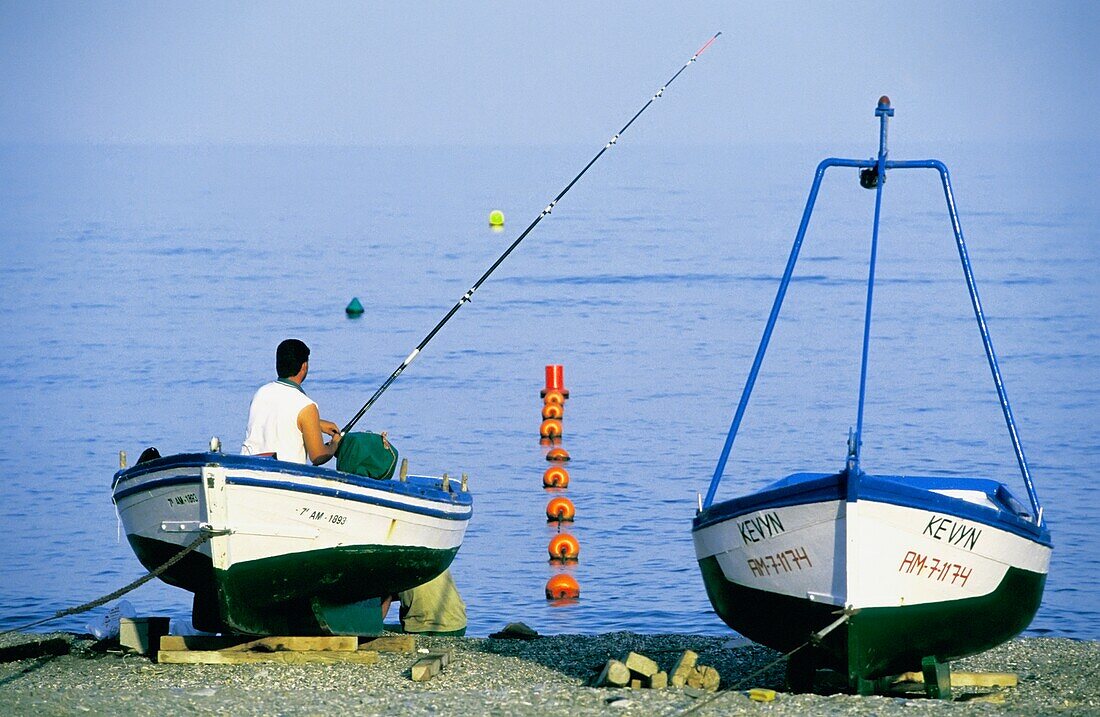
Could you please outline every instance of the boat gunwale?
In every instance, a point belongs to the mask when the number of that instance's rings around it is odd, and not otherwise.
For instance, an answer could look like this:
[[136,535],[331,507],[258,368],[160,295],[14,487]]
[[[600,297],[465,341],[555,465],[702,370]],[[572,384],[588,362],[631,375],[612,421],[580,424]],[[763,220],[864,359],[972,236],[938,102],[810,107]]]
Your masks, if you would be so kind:
[[[158,471],[191,468],[222,467],[231,471],[249,470],[281,476],[320,479],[357,488],[373,490],[451,505],[472,508],[472,496],[467,492],[446,491],[432,484],[440,479],[409,475],[405,482],[391,479],[375,479],[342,472],[328,468],[250,456],[207,452],[169,455],[117,471],[112,482],[112,495],[116,503],[121,497],[140,492],[146,486],[136,486],[120,489],[120,485]],[[349,490],[345,496],[339,489],[332,487],[333,497],[348,498],[362,502],[373,502],[366,496]],[[469,518],[469,513],[458,517]]]
[[[945,476],[901,476],[861,474],[856,481],[848,481],[844,473],[794,473],[752,494],[736,497],[710,506],[699,512],[693,520],[692,533],[748,514],[763,510],[831,501],[868,501],[946,513],[1009,532],[1049,548],[1054,547],[1046,524],[1039,526],[1004,507],[997,508],[976,504],[963,499],[938,493],[935,489],[955,488],[969,490],[980,489],[994,501],[1005,504],[1005,494],[1018,503],[1005,485],[991,479]],[[922,481],[935,487],[912,485],[912,481]]]

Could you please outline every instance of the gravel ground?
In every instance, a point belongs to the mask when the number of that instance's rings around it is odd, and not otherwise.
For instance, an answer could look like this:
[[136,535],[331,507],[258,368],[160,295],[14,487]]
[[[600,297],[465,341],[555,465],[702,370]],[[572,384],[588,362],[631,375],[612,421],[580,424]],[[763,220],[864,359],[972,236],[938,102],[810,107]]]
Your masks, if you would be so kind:
[[[1100,642],[1035,637],[1015,640],[986,653],[952,664],[957,670],[1015,672],[1021,679],[1018,687],[1002,689],[956,688],[955,702],[909,697],[780,694],[769,704],[752,703],[740,690],[755,687],[781,688],[785,665],[776,652],[744,641],[686,635],[609,634],[548,636],[530,642],[475,638],[418,638],[418,648],[453,649],[456,657],[443,673],[424,683],[411,682],[408,669],[417,656],[384,654],[376,665],[159,665],[141,656],[96,652],[91,642],[59,633],[72,643],[72,653],[0,664],[0,715],[176,715],[180,714],[285,715],[519,715],[537,717],[592,715],[722,715],[737,714],[798,715],[921,715],[925,714],[1038,715],[1100,715]],[[713,665],[721,674],[723,690],[715,694],[675,688],[665,690],[592,688],[585,684],[609,657],[620,657],[632,650],[651,656],[666,670],[684,648],[699,652],[701,664]],[[0,637],[0,646],[47,635]]]

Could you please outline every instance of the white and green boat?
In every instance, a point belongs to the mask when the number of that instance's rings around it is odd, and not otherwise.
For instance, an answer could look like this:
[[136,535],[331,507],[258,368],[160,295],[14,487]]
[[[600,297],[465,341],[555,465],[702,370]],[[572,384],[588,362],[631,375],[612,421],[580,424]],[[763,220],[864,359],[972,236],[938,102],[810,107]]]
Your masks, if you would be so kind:
[[472,511],[471,494],[446,479],[410,475],[403,479],[377,480],[330,469],[257,457],[210,452],[175,455],[143,461],[114,475],[113,498],[129,542],[143,565],[153,571],[203,535],[206,540],[159,576],[164,582],[194,593],[193,623],[199,630],[268,635],[378,634],[382,628],[379,598],[426,582],[446,570],[460,548]]
[[[833,668],[847,675],[850,687],[862,693],[875,691],[886,677],[913,670],[941,670],[948,661],[987,650],[1015,636],[1027,627],[1041,603],[1052,547],[985,322],[959,222],[946,166],[937,160],[895,161],[886,159],[886,123],[893,110],[884,96],[875,111],[880,120],[879,157],[866,160],[829,158],[819,164],[790,257],[711,483],[692,525],[695,550],[709,598],[717,614],[732,628],[752,640],[789,654],[788,679],[794,689],[810,689],[816,667]],[[1030,505],[1020,503],[1004,484],[987,477],[890,475],[868,475],[859,464],[881,196],[887,172],[898,169],[932,169],[939,173],[966,282],[993,379]],[[856,428],[850,434],[845,466],[837,472],[792,474],[752,494],[718,503],[713,501],[791,278],[824,173],[831,167],[857,168],[862,186],[876,191]]]

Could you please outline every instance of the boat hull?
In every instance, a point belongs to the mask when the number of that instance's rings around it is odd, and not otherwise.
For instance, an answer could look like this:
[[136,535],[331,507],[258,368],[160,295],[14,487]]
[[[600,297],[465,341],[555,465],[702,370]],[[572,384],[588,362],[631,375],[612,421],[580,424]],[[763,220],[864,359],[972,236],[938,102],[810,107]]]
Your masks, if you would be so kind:
[[117,474],[113,493],[128,539],[142,564],[153,570],[196,539],[205,525],[217,533],[160,576],[165,582],[195,593],[194,622],[199,629],[257,634],[368,634],[382,630],[378,599],[430,580],[447,568],[460,547],[471,512],[471,496],[444,489],[439,480],[413,476],[406,481],[376,481],[325,469],[257,458],[219,454],[187,454],[157,460]]
[[789,477],[757,494],[713,506],[698,515],[693,532],[699,566],[714,610],[729,626],[749,638],[785,653],[806,644],[810,637],[847,613],[847,620],[809,649],[815,664],[845,672],[853,683],[920,668],[922,658],[933,657],[942,662],[981,652],[1015,636],[1028,626],[1041,601],[1051,550],[1049,533],[1019,516],[1020,508],[1004,487],[991,481],[945,478],[862,477],[852,482],[844,475],[801,474]]

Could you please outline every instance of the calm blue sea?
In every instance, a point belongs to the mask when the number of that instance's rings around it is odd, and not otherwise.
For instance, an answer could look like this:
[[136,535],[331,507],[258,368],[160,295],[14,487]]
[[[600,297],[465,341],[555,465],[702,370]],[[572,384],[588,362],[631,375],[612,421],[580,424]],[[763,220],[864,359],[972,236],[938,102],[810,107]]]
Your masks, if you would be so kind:
[[[287,336],[301,337],[313,350],[308,388],[327,419],[348,419],[470,285],[600,147],[417,148],[8,146],[0,148],[0,465],[0,630],[96,598],[144,573],[117,527],[109,486],[122,449],[133,459],[148,445],[167,453],[202,450],[214,434],[231,450],[240,445],[251,394],[272,375],[274,345]],[[826,155],[869,157],[875,137],[862,146],[678,147],[626,138],[600,161],[445,328],[359,424],[387,432],[417,473],[469,473],[476,513],[452,572],[469,606],[470,634],[484,635],[518,619],[545,633],[654,632],[729,633],[710,609],[695,563],[689,530],[698,492],[705,492],[795,233],[815,165]],[[1094,482],[1100,448],[1100,207],[1095,200],[1100,146],[908,146],[899,136],[892,158],[940,157],[951,167],[962,223],[1008,392],[1056,545],[1045,600],[1028,633],[1100,639],[1100,558]],[[933,173],[895,172],[886,186],[865,424],[864,468],[871,472],[971,474],[999,478],[1024,495],[966,294],[940,189]],[[718,497],[733,497],[793,471],[840,469],[855,410],[873,193],[860,189],[854,170],[827,177],[799,267]],[[582,560],[572,570],[582,587],[580,602],[552,607],[542,597],[548,577],[543,451],[537,443],[544,364],[562,363],[570,392],[564,424]],[[127,596],[141,614],[187,614],[189,594],[154,582]],[[364,318],[349,321],[342,310],[353,296],[368,307]],[[490,232],[486,217],[493,208],[506,212],[506,231]],[[82,630],[87,615],[40,627]]]

